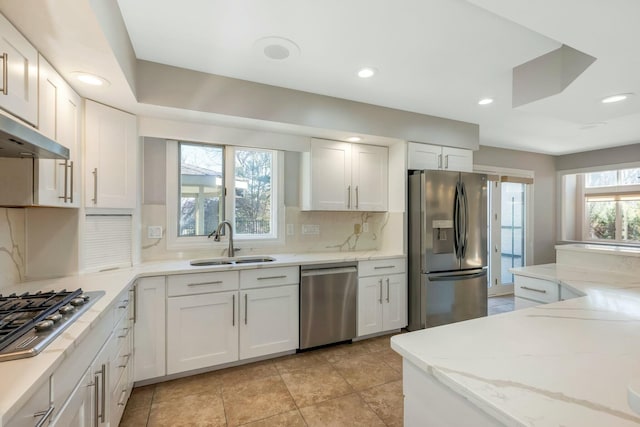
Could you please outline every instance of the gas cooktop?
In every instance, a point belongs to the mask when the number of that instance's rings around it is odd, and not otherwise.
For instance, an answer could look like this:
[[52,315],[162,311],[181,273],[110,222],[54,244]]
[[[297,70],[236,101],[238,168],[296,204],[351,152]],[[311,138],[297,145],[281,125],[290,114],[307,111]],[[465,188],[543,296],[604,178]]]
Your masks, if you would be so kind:
[[82,288],[74,291],[57,291],[16,294],[5,296],[0,294],[0,361],[11,360],[35,356],[40,352],[64,330],[87,310],[96,301],[105,294],[101,291],[83,293]]

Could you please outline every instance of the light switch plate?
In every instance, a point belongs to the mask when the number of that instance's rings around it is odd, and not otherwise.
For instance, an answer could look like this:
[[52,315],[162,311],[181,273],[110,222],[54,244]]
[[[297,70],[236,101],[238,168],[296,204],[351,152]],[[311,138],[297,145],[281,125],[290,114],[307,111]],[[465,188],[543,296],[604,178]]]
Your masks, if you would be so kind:
[[147,238],[150,239],[161,239],[163,236],[163,230],[162,226],[148,226],[147,229],[148,233],[147,234]]

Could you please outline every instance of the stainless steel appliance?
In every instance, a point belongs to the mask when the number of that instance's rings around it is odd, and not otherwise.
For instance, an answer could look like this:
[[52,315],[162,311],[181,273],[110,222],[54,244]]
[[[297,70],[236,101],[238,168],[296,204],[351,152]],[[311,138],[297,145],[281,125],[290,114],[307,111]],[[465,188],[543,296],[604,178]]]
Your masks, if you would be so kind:
[[350,340],[356,336],[357,271],[356,264],[352,263],[339,263],[337,264],[330,264],[306,266],[301,266],[300,301],[300,350],[338,342]]
[[26,293],[19,295],[13,294],[6,296],[0,295],[0,361],[11,360],[34,356],[41,351],[105,293],[101,291],[83,293],[82,289],[71,291]]
[[45,136],[32,128],[10,118],[0,112],[0,157],[34,158],[51,159],[69,159],[69,149]]
[[486,175],[444,171],[409,171],[409,331],[485,316],[487,312],[487,195]]

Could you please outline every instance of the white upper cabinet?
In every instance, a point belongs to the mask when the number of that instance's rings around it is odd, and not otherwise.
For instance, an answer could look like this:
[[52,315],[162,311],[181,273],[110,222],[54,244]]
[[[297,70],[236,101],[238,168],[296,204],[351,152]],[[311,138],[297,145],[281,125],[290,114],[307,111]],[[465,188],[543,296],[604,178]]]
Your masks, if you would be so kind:
[[81,184],[80,165],[81,99],[44,58],[39,56],[39,130],[48,137],[67,147],[70,151],[70,160],[61,160],[45,159],[37,160],[38,164],[36,168],[37,182],[35,204],[47,206],[80,207],[80,192]]
[[4,16],[0,14],[0,64],[1,68],[0,91],[0,107],[34,126],[38,124],[38,55],[37,51]]
[[316,139],[312,139],[310,153],[304,153],[302,163],[302,185],[303,189],[302,206],[303,210],[352,211],[386,211],[388,207],[388,151],[386,147],[373,146]]
[[473,172],[473,151],[471,150],[425,144],[410,142],[408,145],[408,169],[417,170],[445,170],[465,172]]
[[137,176],[136,172],[137,152],[137,123],[134,115],[88,100],[85,103],[85,206],[91,208],[124,208],[133,209],[136,205],[136,190]]

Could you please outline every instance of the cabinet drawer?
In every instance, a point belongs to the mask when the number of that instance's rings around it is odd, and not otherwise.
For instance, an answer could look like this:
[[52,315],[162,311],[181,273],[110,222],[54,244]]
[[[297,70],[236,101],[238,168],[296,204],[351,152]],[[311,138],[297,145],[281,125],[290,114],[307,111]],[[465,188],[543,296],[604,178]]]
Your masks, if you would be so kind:
[[275,267],[271,268],[263,268],[248,270],[242,270],[240,273],[240,285],[241,289],[245,289],[284,285],[297,284],[299,283],[299,267]]
[[[6,425],[8,427],[28,427],[33,426],[44,417],[50,418],[52,414],[54,406],[50,404],[50,383],[48,377],[46,382],[41,385],[18,412],[17,414],[12,417]],[[47,421],[44,425],[48,424],[49,421]],[[37,417],[36,414],[42,414]]]
[[238,290],[239,276],[237,271],[228,271],[226,272],[198,273],[181,275],[169,276],[167,280],[168,284],[168,297],[174,296],[198,294],[205,293],[223,291]]
[[131,302],[132,302],[131,298],[131,294],[128,288],[120,294],[116,299],[114,304],[115,318],[115,322],[119,322],[125,315],[129,313],[130,307]]
[[406,270],[406,258],[394,258],[392,259],[387,259],[364,261],[360,261],[358,264],[358,276],[363,277],[375,275],[387,275],[400,273],[404,273]]
[[529,277],[514,275],[514,292],[516,297],[526,298],[535,301],[546,303],[555,302],[559,301],[559,285],[555,282]]

